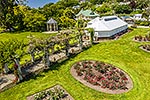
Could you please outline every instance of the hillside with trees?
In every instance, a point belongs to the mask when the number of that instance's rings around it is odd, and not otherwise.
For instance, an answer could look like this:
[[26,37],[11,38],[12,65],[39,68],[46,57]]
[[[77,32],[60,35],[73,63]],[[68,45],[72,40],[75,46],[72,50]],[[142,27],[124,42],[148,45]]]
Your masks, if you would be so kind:
[[124,0],[87,0],[84,2],[78,2],[81,0],[59,0],[59,1],[55,3],[51,3],[47,4],[42,7],[36,8],[32,8],[26,5],[27,1],[26,3],[27,0],[6,0],[1,0],[0,3],[0,20],[1,18],[0,26],[1,28],[6,29],[10,31],[45,31],[46,29],[46,21],[50,19],[51,17],[55,19],[58,23],[59,29],[68,28],[74,28],[76,24],[75,15],[82,9],[90,9],[96,12],[102,16],[118,14],[127,14],[132,15],[136,13],[143,13],[143,17],[148,18],[148,15],[150,15],[149,9],[150,1],[148,0],[131,0],[133,1],[126,0],[124,3]]

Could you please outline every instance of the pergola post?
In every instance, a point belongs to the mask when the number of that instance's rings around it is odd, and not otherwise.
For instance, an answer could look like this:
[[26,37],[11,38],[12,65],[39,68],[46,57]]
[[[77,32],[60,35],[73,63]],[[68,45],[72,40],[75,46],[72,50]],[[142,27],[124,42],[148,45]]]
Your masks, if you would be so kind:
[[49,31],[49,24],[47,22],[47,31]]
[[58,25],[56,23],[56,32],[58,29]]
[[50,31],[52,31],[52,24],[50,24]]
[[56,31],[56,25],[55,27],[56,24],[54,22],[53,26],[54,24],[54,31]]

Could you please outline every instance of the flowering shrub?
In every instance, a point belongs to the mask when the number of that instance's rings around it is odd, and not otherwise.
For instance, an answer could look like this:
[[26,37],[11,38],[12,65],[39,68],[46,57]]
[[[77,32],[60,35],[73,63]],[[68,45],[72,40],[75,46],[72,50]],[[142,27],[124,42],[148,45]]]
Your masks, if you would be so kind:
[[56,86],[50,88],[40,92],[27,97],[27,100],[73,100],[73,99],[70,95],[70,94],[65,91],[60,85],[56,85]]
[[65,96],[64,90],[59,88],[54,88],[53,90],[43,91],[39,93],[34,96],[34,100],[44,100],[42,99],[46,100],[50,100],[48,99],[53,100],[59,100]]
[[85,80],[90,83],[94,85],[99,86],[104,89],[106,89],[106,88],[110,90],[128,90],[127,83],[128,85],[129,81],[125,73],[121,70],[110,64],[107,64],[103,62],[95,61],[82,61],[77,63],[73,66],[74,70],[76,70],[77,76],[83,78],[81,79]]

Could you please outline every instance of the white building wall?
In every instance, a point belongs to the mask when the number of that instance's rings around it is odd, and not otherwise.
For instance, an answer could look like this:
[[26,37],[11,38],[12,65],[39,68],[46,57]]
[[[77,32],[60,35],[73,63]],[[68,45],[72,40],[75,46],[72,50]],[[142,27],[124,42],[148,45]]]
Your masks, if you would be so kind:
[[107,31],[101,31],[95,32],[95,36],[102,37],[110,37],[125,30],[129,27],[126,25],[121,27],[120,27],[113,30]]

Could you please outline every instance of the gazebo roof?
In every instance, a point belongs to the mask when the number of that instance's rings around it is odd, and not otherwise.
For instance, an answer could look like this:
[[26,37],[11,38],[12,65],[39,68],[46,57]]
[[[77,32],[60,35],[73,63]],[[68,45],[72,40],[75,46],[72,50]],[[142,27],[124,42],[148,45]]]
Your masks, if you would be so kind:
[[47,24],[57,24],[57,23],[52,17],[48,22],[47,20]]

